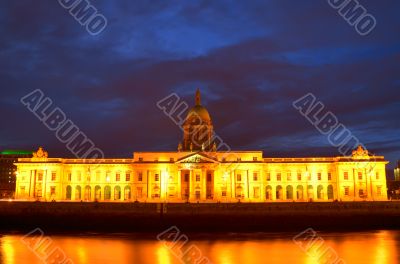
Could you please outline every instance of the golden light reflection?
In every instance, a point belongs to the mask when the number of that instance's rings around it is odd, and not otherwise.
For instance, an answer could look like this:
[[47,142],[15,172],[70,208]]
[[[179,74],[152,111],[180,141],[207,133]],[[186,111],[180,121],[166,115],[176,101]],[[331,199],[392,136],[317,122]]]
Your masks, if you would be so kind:
[[163,243],[159,243],[157,246],[156,251],[157,259],[157,263],[162,264],[170,264],[172,263],[171,258],[171,252]]
[[376,249],[374,253],[375,263],[388,263],[392,260],[393,261],[397,259],[398,258],[397,253],[396,245],[395,241],[395,237],[393,233],[388,231],[380,231],[380,232],[376,234],[376,239],[377,241],[375,247]]
[[12,264],[16,263],[15,249],[13,244],[13,240],[11,237],[7,236],[6,236],[2,238],[1,239],[1,250],[3,258],[2,260],[4,264]]
[[[91,236],[87,237],[63,236],[50,236],[53,247],[58,247],[64,251],[67,257],[75,263],[114,263],[118,264],[131,263],[139,263],[148,264],[152,263],[167,264],[183,263],[180,259],[176,257],[170,249],[155,239],[142,240],[128,234],[124,236]],[[190,239],[190,244],[198,247],[203,257],[207,257],[212,263],[226,264],[245,263],[298,263],[311,264],[318,263],[318,259],[308,254],[292,241],[292,236],[275,234],[274,236],[265,235],[258,237],[251,235],[240,238],[227,236],[219,240],[215,239],[209,241]],[[400,246],[400,231],[380,231],[378,232],[336,233],[319,233],[324,240],[324,246],[333,248],[346,263],[377,263],[381,264],[396,263]],[[18,264],[22,263],[37,264],[42,262],[26,245],[21,242],[21,235],[6,235],[0,238],[0,263],[9,264]]]

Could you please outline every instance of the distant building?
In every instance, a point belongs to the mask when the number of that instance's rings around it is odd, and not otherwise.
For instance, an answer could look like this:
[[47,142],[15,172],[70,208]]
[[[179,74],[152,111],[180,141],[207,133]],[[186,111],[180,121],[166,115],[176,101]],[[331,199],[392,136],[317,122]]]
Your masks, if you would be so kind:
[[397,166],[397,168],[395,168],[394,173],[395,177],[395,181],[400,181],[400,161],[399,159]]
[[9,198],[13,197],[15,191],[16,181],[16,175],[17,167],[13,164],[18,161],[18,158],[28,158],[32,157],[32,151],[21,151],[7,150],[0,152],[0,199]]
[[288,158],[278,158],[264,157],[262,151],[239,151],[221,150],[221,140],[215,137],[212,120],[208,111],[201,103],[200,92],[197,91],[195,105],[188,113],[183,126],[183,140],[178,145],[177,151],[163,152],[134,152],[132,157],[113,159],[72,159],[49,157],[47,152],[41,147],[31,158],[20,158],[17,164],[18,168],[16,198],[47,201],[56,200],[83,201],[106,201],[175,202],[268,202],[291,201],[370,201],[387,200],[386,169],[387,162],[383,156],[373,156],[360,146],[352,152],[352,156]]

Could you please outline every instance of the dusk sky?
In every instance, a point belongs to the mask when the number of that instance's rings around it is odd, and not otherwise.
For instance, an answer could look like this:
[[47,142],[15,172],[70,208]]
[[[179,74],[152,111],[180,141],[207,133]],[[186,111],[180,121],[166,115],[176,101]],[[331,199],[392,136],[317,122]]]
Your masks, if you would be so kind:
[[156,105],[157,101],[175,92],[192,107],[196,88],[201,88],[202,103],[210,112],[216,133],[234,150],[264,150],[264,157],[339,156],[339,151],[292,106],[292,102],[311,91],[371,152],[387,157],[391,169],[400,157],[400,0],[358,0],[377,21],[376,27],[369,35],[361,36],[325,0],[295,1],[291,0],[259,1],[99,1],[89,1],[108,20],[108,26],[97,36],[91,35],[56,0],[24,1],[24,0],[0,2],[0,78],[1,94],[0,112],[2,123],[0,131],[0,149],[36,150],[38,146],[43,146],[51,157],[73,157],[69,151],[43,123],[20,102],[21,97],[39,88],[109,157],[131,157],[134,151],[153,151],[176,150],[183,133]]

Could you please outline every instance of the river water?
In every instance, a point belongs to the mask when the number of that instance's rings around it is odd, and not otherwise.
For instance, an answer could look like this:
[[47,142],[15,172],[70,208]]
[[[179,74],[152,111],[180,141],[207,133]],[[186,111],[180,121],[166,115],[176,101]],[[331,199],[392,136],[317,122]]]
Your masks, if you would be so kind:
[[[260,233],[238,234],[231,233],[221,234],[180,234],[176,243],[156,240],[157,234],[76,234],[50,235],[36,236],[30,235],[24,238],[24,234],[4,234],[0,236],[0,262],[5,264],[24,263],[34,264],[39,263],[51,263],[51,259],[64,258],[63,254],[74,263],[157,263],[164,264],[187,263],[195,263],[195,259],[203,257],[208,259],[213,263],[227,264],[236,263],[244,264],[249,263],[323,263],[327,259],[332,260],[336,256],[344,261],[340,263],[399,263],[400,241],[400,231],[370,231],[366,232],[318,232],[319,240],[313,240],[316,244],[308,244],[309,240],[303,240],[304,243],[294,243],[306,238],[304,234],[294,240],[296,233]],[[329,249],[329,251],[317,251],[316,243],[320,243],[319,249]],[[326,258],[320,252],[331,252],[330,257]],[[188,239],[188,243],[181,243],[185,235]]]

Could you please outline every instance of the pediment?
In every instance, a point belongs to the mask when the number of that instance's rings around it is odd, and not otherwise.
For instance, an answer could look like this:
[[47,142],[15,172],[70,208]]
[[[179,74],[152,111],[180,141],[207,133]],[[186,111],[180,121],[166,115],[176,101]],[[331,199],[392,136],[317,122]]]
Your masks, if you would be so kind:
[[178,163],[218,163],[218,161],[204,154],[200,153],[195,153],[184,157],[183,157],[175,162]]

